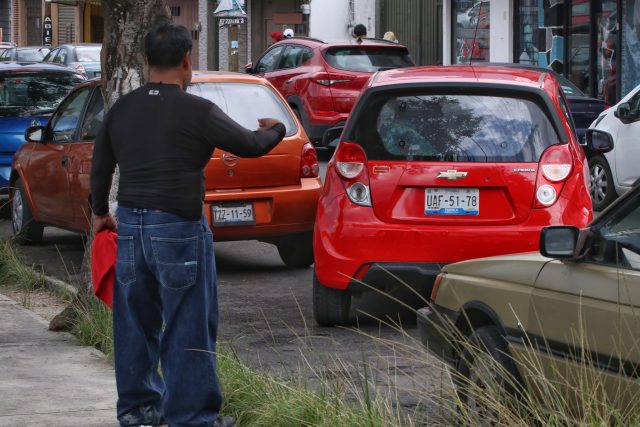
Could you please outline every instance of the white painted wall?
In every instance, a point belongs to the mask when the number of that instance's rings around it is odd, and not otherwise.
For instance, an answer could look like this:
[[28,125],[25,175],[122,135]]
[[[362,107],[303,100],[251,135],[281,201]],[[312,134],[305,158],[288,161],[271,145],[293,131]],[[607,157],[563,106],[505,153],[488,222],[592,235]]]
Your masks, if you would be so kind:
[[311,0],[310,5],[311,7],[309,19],[309,36],[330,42],[345,41],[352,40],[351,32],[354,25],[361,23],[367,27],[367,31],[370,36],[375,36],[376,32],[375,11],[375,0],[355,0],[354,3],[353,11],[350,10],[351,1],[347,0]]
[[514,39],[513,32],[513,0],[492,0],[490,12],[490,62],[513,62],[513,43]]

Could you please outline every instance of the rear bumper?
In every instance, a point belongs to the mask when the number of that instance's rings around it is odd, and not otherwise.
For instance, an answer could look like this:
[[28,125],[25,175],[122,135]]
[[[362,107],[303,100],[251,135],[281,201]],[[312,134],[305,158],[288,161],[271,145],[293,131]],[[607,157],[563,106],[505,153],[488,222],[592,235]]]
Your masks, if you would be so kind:
[[[534,252],[539,250],[539,238],[542,226],[565,224],[583,227],[592,219],[589,212],[582,213],[563,199],[559,200],[553,211],[556,215],[552,218],[548,209],[532,210],[526,221],[516,225],[487,226],[483,225],[465,226],[411,225],[395,223],[386,223],[378,219],[372,208],[353,205],[342,192],[334,197],[324,197],[320,200],[314,235],[314,248],[315,268],[320,282],[328,287],[345,291],[364,265],[375,262],[379,264],[389,263],[405,265],[427,263],[446,264],[470,259],[523,252]],[[326,187],[342,185],[327,178]]]
[[318,116],[310,115],[305,126],[305,130],[312,141],[322,142],[325,132],[330,129],[337,126],[343,125],[345,124],[349,114],[337,113],[336,111],[335,115],[324,115]]
[[[320,178],[303,178],[299,185],[248,189],[237,191],[207,191],[204,200],[204,211],[211,227],[216,241],[245,240],[257,239],[266,240],[286,235],[308,232],[312,232],[318,200],[322,190],[322,183]],[[249,226],[225,227],[214,227],[211,218],[211,204],[221,202],[253,202],[256,224]]]
[[418,310],[417,319],[417,325],[420,338],[423,345],[433,354],[445,362],[454,365],[455,361],[455,354],[452,339],[455,335],[446,332],[451,331],[455,324],[458,316],[457,312],[451,310],[444,307],[434,304],[429,307],[424,307]]

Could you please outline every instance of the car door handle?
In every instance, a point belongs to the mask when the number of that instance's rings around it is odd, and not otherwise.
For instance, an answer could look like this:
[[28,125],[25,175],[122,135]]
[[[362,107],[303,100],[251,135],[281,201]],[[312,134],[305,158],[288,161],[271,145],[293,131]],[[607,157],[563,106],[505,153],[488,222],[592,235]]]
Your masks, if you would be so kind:
[[61,162],[62,167],[68,167],[69,163],[69,159],[66,155],[62,157]]

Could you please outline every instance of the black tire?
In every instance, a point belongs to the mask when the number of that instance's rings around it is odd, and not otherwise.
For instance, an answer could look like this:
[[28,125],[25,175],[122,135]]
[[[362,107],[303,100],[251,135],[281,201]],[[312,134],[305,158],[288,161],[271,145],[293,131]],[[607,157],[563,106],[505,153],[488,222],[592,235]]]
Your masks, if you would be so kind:
[[[456,367],[457,373],[453,375],[454,384],[461,403],[465,405],[468,411],[476,416],[479,422],[490,421],[499,415],[492,412],[490,408],[484,407],[482,397],[478,403],[476,397],[485,386],[481,383],[486,382],[488,375],[503,392],[499,395],[508,398],[516,399],[522,389],[520,378],[515,362],[509,354],[506,340],[495,326],[482,326],[471,333],[467,338],[469,345],[465,345],[461,355],[458,359]],[[478,375],[479,369],[484,377],[484,382]],[[481,356],[489,356],[495,363]],[[475,383],[477,387],[470,388],[471,383]],[[496,396],[489,396],[490,400]]]
[[347,325],[349,322],[349,314],[351,302],[351,296],[347,292],[329,288],[319,282],[314,271],[313,282],[313,305],[314,317],[319,326],[324,326]]
[[11,219],[14,236],[14,240],[20,244],[33,244],[41,242],[43,235],[44,226],[40,223],[34,220],[30,207],[24,192],[20,179],[18,179],[11,190],[10,203],[11,201]]
[[589,170],[591,182],[590,192],[592,199],[593,209],[597,211],[601,211],[614,201],[618,196],[615,189],[612,173],[607,161],[603,156],[594,156],[589,161]]
[[314,263],[313,250],[313,237],[312,233],[305,233],[296,235],[288,236],[279,239],[276,243],[277,248],[280,256],[285,265],[291,268],[306,268]]

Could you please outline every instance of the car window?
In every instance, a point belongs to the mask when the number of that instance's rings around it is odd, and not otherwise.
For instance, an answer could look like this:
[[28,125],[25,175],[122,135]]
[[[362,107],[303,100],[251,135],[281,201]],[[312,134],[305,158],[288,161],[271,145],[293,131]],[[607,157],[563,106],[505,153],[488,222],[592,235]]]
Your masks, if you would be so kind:
[[[574,135],[577,137],[575,126],[571,112],[564,95],[561,93],[559,93],[558,101],[561,108],[562,112],[570,126]],[[563,91],[564,93],[564,88]]]
[[0,60],[5,60],[9,59],[9,50],[5,50],[0,53]]
[[[248,83],[194,83],[189,87],[189,91],[213,102],[234,120],[244,127],[252,131],[258,129],[258,119],[266,117],[275,118],[285,125],[287,137],[297,132],[296,122],[283,102],[270,88],[260,84]],[[247,108],[247,100],[251,101],[251,108]]]
[[51,110],[57,106],[72,89],[76,85],[84,80],[78,75],[65,72],[26,72],[6,71],[0,73],[0,116],[14,116],[29,112],[37,112],[41,110]]
[[281,53],[283,49],[283,46],[278,46],[268,51],[259,61],[254,70],[258,73],[263,73],[272,71],[277,68],[279,58]]
[[60,50],[56,56],[53,61],[55,63],[65,64],[66,62],[67,54],[68,54],[66,49],[60,49]]
[[96,88],[93,93],[90,103],[87,109],[81,129],[80,140],[85,141],[95,140],[104,118],[104,104],[102,94],[100,88]]
[[556,78],[559,82],[564,92],[568,96],[585,96],[585,94],[576,86],[569,80],[563,76],[557,73],[553,73]]
[[304,48],[300,64],[301,65],[305,63],[313,57],[313,50],[309,48]]
[[532,100],[512,97],[477,94],[429,94],[400,96],[388,93],[372,99],[368,108],[362,110],[353,130],[356,142],[363,146],[370,160],[488,162],[538,162],[544,150],[560,141],[551,122],[538,104]]
[[634,95],[629,101],[630,109],[632,115],[636,114],[637,116],[640,111],[640,91]]
[[69,142],[73,140],[84,106],[91,91],[92,87],[84,87],[69,96],[60,107],[52,121],[51,127],[53,140],[57,142]]
[[41,49],[36,48],[32,49],[18,49],[16,52],[16,61],[28,61],[41,62],[48,50],[49,49]]
[[76,61],[81,62],[100,62],[101,47],[76,47],[75,51],[76,57]]
[[640,270],[640,194],[628,200],[600,226],[593,231],[593,235],[589,249],[585,256],[587,261],[629,269]]
[[327,49],[324,56],[328,64],[337,69],[352,71],[369,72],[374,72],[383,69],[409,67],[414,65],[409,53],[406,49],[392,47],[350,46],[344,47],[335,47]]
[[284,69],[289,68],[293,68],[299,66],[302,62],[302,58],[304,50],[304,46],[294,45],[288,45],[285,50],[280,61],[280,65],[279,68]]
[[52,62],[59,51],[60,49],[57,48],[52,50],[44,57],[43,62]]

